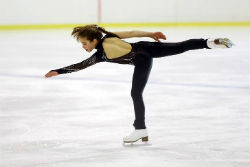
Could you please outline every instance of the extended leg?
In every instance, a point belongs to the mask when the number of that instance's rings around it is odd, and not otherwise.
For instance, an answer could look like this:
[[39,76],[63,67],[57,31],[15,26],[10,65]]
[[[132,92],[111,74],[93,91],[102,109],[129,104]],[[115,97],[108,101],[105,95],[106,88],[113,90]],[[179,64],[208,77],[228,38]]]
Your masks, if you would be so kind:
[[148,47],[147,51],[151,53],[149,54],[156,58],[161,57],[173,55],[180,54],[187,51],[191,50],[202,49],[206,48],[209,49],[209,48],[207,45],[207,40],[201,39],[191,39],[185,41],[173,43],[152,43],[152,45]]
[[190,39],[185,41],[172,43],[168,43],[150,42],[141,42],[137,45],[139,45],[139,48],[141,48],[146,51],[149,55],[152,55],[152,57],[157,58],[161,57],[174,55],[183,53],[184,52],[191,50],[203,49],[226,48],[231,48],[233,44],[229,39],[225,38],[209,39],[205,39],[207,40],[200,38],[202,39]]

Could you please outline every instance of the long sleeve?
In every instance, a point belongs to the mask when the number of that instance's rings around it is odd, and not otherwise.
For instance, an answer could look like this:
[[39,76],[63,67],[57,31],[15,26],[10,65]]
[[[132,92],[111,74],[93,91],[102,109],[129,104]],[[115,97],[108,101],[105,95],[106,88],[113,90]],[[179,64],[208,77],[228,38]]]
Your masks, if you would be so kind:
[[93,55],[89,58],[79,63],[73,64],[69,66],[58,69],[52,70],[50,71],[55,71],[59,73],[60,74],[62,74],[74,72],[84,69],[97,63],[103,61],[97,54],[95,54]]

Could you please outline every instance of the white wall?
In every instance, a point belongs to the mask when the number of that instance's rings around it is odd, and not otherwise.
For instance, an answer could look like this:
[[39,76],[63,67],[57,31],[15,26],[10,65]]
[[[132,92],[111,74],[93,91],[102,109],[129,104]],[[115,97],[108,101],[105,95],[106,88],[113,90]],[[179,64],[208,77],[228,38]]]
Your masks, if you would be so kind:
[[[250,0],[191,0],[193,1],[187,0],[179,0],[177,1],[176,2],[176,14],[177,12],[176,20],[182,22],[187,20],[194,21],[208,21],[206,22],[213,21],[249,21],[250,19]],[[191,3],[188,2],[193,2]]]
[[96,22],[97,20],[97,0],[88,0],[90,1],[84,0],[0,0],[0,24],[60,24],[73,23]]
[[[120,0],[104,0],[102,1],[107,2],[103,4],[103,21],[106,22],[196,22],[229,21],[250,21],[250,0],[186,0],[128,0],[124,1]],[[114,4],[115,8],[111,10],[110,8],[110,4]]]
[[[102,23],[109,23],[144,22],[226,22],[243,21],[245,22],[250,20],[250,0],[174,0],[102,0]],[[98,0],[0,0],[0,24],[60,24],[83,23],[96,23],[98,20]]]

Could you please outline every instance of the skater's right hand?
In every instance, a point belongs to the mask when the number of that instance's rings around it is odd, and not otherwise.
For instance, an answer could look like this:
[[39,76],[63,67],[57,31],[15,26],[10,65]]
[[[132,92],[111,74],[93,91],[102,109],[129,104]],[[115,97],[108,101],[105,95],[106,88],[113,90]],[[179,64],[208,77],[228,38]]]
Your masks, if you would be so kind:
[[47,78],[59,75],[58,72],[55,71],[51,71],[49,72],[44,76]]
[[159,42],[162,42],[158,39],[162,39],[166,40],[166,36],[161,32],[153,32],[155,33],[151,33],[150,36],[150,37]]

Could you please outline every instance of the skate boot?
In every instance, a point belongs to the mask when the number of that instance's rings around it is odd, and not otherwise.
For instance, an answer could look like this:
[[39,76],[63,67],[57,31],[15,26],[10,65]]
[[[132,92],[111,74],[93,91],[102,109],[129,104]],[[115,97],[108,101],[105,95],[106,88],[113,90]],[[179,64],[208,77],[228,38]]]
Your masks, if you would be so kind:
[[137,129],[128,136],[124,138],[123,137],[123,142],[126,143],[133,143],[141,139],[142,139],[142,142],[147,142],[148,140],[148,136],[147,129]]
[[217,48],[230,48],[234,45],[231,40],[230,40],[227,38],[218,38],[216,39],[208,39],[207,42],[207,46],[212,49]]

